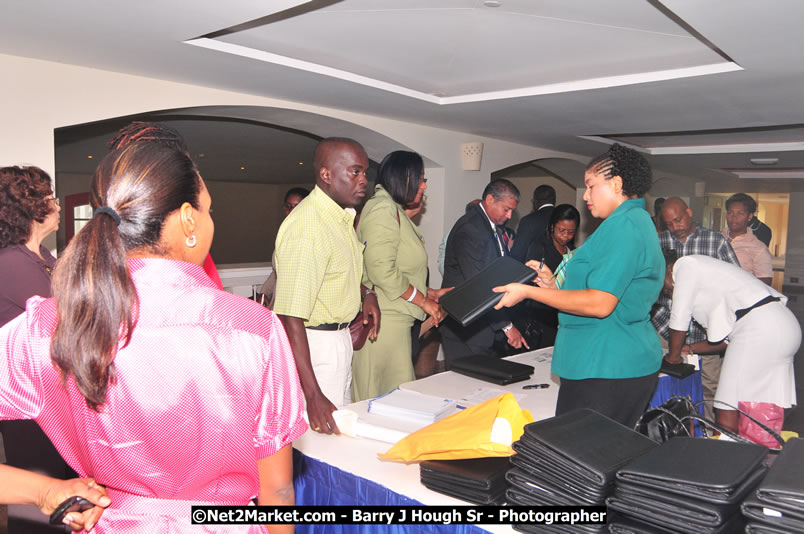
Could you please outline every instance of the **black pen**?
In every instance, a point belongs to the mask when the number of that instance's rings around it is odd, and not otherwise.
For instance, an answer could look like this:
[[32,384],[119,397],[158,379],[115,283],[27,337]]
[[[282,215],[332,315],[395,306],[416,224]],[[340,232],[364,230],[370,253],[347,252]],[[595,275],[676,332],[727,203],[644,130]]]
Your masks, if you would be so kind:
[[540,272],[542,269],[544,265],[545,258],[546,257],[542,256],[539,266],[538,271],[536,272]]
[[547,388],[551,385],[547,383],[544,383],[540,384],[533,384],[526,385],[521,389],[540,389]]

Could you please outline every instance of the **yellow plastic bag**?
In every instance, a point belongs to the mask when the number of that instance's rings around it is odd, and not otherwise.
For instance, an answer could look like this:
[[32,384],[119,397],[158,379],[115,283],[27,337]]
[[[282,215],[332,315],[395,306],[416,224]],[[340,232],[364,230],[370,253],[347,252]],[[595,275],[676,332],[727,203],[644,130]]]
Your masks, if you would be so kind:
[[380,459],[405,462],[439,459],[447,460],[505,456],[514,454],[511,444],[522,436],[526,424],[532,423],[534,419],[528,410],[522,410],[512,393],[506,393],[436,422],[402,439],[384,454],[379,454]]

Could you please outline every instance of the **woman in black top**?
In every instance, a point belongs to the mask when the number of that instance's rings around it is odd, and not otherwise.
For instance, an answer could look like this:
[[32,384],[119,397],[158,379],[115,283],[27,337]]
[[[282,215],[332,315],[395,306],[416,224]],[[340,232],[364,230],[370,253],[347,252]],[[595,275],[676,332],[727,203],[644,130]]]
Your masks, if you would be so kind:
[[[554,273],[565,255],[574,249],[574,239],[580,220],[580,215],[577,209],[569,204],[562,204],[555,207],[549,221],[547,231],[544,236],[534,241],[528,249],[527,259],[539,262],[543,260],[545,265]],[[537,348],[548,347],[554,344],[558,323],[557,310],[535,301],[528,301],[528,314],[530,321],[527,330],[533,334],[540,330],[541,334]]]

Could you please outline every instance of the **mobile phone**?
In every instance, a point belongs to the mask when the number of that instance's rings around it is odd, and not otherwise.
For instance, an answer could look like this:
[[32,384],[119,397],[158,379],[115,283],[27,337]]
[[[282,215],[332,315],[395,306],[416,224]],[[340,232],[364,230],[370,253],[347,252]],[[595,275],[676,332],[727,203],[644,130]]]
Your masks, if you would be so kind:
[[51,525],[61,525],[64,518],[68,513],[75,512],[83,512],[95,506],[95,505],[85,498],[78,496],[73,496],[62,502],[50,516],[49,521]]

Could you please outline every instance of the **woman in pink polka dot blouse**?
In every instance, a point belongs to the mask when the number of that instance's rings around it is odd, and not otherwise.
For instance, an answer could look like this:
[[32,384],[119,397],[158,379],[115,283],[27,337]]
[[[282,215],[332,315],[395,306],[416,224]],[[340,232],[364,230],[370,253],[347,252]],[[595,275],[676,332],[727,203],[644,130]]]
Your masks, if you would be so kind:
[[[108,153],[95,172],[90,196],[95,216],[73,239],[58,262],[53,277],[54,299],[29,299],[25,312],[0,330],[0,344],[7,356],[0,359],[0,419],[35,419],[65,459],[82,477],[91,477],[106,489],[111,500],[93,531],[100,532],[264,532],[263,526],[190,525],[190,508],[192,504],[246,505],[254,498],[263,505],[293,504],[291,442],[305,432],[303,397],[285,332],[273,313],[258,304],[219,290],[201,268],[209,251],[214,231],[210,194],[186,152],[152,143],[135,143]],[[293,526],[275,526],[270,532],[292,532]]]

